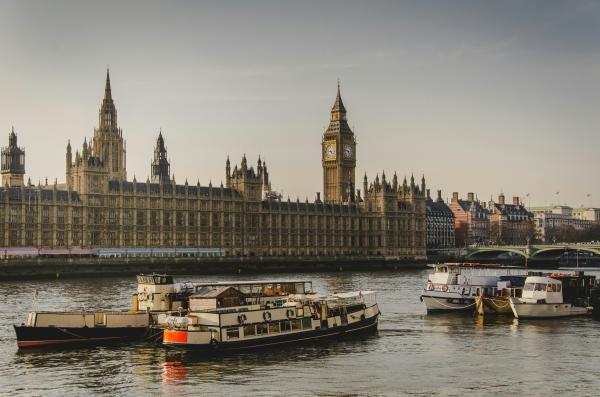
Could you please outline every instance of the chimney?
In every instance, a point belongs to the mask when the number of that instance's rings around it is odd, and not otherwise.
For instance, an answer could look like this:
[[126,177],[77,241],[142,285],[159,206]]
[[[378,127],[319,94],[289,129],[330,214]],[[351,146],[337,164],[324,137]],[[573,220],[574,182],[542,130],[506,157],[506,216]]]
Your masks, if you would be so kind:
[[513,197],[513,205],[518,206],[520,205],[519,198],[520,197]]
[[453,192],[452,195],[452,202],[457,202],[458,200],[458,192]]
[[469,192],[467,195],[467,201],[472,202],[474,201],[474,194],[473,192]]
[[498,202],[500,205],[504,205],[505,203],[505,197],[503,193],[501,193],[498,197]]
[[317,192],[316,194],[317,196],[317,200],[315,201],[319,202],[321,201],[320,194],[320,192]]
[[437,202],[442,202],[441,190],[437,190]]

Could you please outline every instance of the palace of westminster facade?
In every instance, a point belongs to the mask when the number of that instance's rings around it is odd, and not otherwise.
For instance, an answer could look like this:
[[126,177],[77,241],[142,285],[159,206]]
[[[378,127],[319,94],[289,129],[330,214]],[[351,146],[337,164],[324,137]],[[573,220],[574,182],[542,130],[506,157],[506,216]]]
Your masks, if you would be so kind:
[[170,168],[162,132],[158,137],[151,166],[151,178],[145,181],[127,180],[125,143],[122,132],[117,123],[117,113],[112,97],[109,75],[107,71],[105,94],[99,113],[99,126],[90,142],[84,141],[81,151],[73,152],[69,142],[66,149],[66,182],[34,186],[24,182],[25,166],[25,151],[18,146],[14,129],[9,135],[9,146],[2,149],[1,158],[2,186],[0,190],[0,246],[60,249],[80,247],[193,247],[220,248],[229,256],[297,256],[376,255],[401,258],[425,257],[425,179],[416,185],[413,177],[400,183],[395,173],[389,181],[384,173],[369,183],[365,174],[361,191],[355,185],[356,143],[353,131],[349,127],[339,89],[331,114],[330,123],[322,138],[323,198],[318,194],[313,202],[284,200],[272,191],[266,163],[259,158],[256,167],[249,165],[244,155],[239,166],[231,167],[229,157],[226,163],[226,186],[178,184],[170,176]]

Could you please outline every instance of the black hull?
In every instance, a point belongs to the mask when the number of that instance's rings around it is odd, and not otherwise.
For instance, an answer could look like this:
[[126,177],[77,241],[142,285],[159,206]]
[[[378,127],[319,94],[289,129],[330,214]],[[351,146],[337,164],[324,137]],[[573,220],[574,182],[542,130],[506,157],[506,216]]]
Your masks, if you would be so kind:
[[166,347],[185,350],[202,351],[211,354],[217,354],[229,352],[238,352],[244,350],[277,348],[286,345],[315,342],[345,335],[354,335],[376,331],[378,322],[378,315],[374,317],[357,322],[348,326],[344,326],[293,333],[282,334],[270,337],[257,339],[248,339],[244,340],[218,343],[207,345],[192,344],[164,343]]
[[25,348],[55,346],[93,345],[142,339],[148,329],[147,327],[117,327],[113,328],[97,327],[73,328],[55,327],[44,327],[14,326],[17,338],[17,344],[19,348]]

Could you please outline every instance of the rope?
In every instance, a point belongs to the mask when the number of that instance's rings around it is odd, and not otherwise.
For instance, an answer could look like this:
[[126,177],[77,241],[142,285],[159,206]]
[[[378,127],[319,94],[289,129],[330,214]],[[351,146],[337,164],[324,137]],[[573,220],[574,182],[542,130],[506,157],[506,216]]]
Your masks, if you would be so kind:
[[455,307],[450,306],[443,303],[436,298],[430,296],[431,300],[432,299],[442,306],[453,310],[461,310],[475,305],[476,303],[477,302],[473,302],[473,303],[466,306],[457,308]]
[[503,305],[498,305],[500,304],[496,303],[499,299],[491,298],[492,297],[488,298],[486,299],[488,299],[494,303],[498,308],[502,308],[506,307],[510,305],[510,302],[505,300]]
[[76,334],[59,327],[54,327],[60,331],[72,336],[74,336],[80,339],[84,337],[81,336]]

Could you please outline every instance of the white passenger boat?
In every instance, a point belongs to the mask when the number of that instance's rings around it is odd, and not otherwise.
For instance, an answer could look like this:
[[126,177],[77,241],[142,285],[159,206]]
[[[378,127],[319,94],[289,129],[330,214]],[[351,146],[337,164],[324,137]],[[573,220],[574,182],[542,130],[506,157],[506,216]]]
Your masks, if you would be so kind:
[[475,263],[447,263],[443,264],[429,265],[434,268],[434,273],[429,276],[427,283],[419,299],[425,304],[427,312],[460,311],[474,311],[477,296],[493,296],[498,287],[498,283],[502,281],[501,276],[520,275],[526,273],[523,269],[503,267],[496,265],[490,265]]
[[371,291],[360,291],[345,293],[338,293],[328,296],[320,296],[308,290],[303,293],[289,293],[277,283],[264,284],[258,294],[256,290],[244,292],[235,286],[209,286],[190,297],[190,312],[184,317],[171,316],[167,320],[168,325],[163,334],[163,344],[168,347],[220,352],[225,351],[238,351],[255,348],[275,347],[287,344],[305,342],[339,336],[343,334],[353,334],[376,330],[380,312],[376,302],[375,293]]
[[579,307],[563,301],[563,287],[561,281],[550,277],[540,276],[531,276],[526,279],[521,298],[510,298],[510,302],[511,308],[516,318],[547,318],[562,317],[591,314],[591,308],[587,307]]

